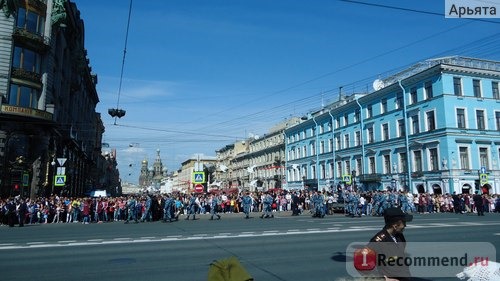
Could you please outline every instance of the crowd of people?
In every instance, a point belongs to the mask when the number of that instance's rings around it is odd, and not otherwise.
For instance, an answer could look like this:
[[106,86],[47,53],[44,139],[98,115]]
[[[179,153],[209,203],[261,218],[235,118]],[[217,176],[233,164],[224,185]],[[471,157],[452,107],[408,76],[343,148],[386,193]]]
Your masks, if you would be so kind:
[[244,213],[244,217],[248,219],[250,212],[259,212],[262,218],[272,218],[274,212],[291,211],[293,216],[309,212],[314,217],[322,217],[326,214],[332,215],[336,206],[342,205],[344,214],[348,216],[381,216],[386,208],[397,207],[406,213],[437,213],[442,212],[467,213],[500,212],[500,197],[496,195],[482,194],[414,194],[398,191],[380,191],[358,192],[353,191],[323,192],[302,190],[294,191],[277,190],[272,192],[250,192],[211,194],[186,194],[182,193],[166,194],[138,194],[116,197],[75,197],[53,196],[46,198],[27,199],[18,197],[0,199],[0,224],[9,226],[29,224],[68,223],[80,223],[84,224],[110,222],[141,222],[158,221],[171,222],[184,215],[184,219],[196,219],[197,214],[211,214],[210,219],[221,219],[220,213]]

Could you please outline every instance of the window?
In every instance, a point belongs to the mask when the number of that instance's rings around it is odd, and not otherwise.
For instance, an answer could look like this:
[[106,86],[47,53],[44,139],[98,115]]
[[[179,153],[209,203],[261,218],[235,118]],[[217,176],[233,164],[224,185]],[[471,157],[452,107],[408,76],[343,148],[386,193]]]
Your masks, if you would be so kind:
[[384,97],[381,101],[381,113],[383,114],[387,112],[387,99],[385,98]]
[[40,95],[40,91],[29,87],[16,84],[10,84],[9,102],[9,106],[10,105],[18,106],[28,108],[37,108],[38,104],[38,100]]
[[307,157],[307,149],[305,145],[302,147],[302,157]]
[[339,128],[340,126],[340,117],[337,117],[335,120],[336,126],[334,127]]
[[466,170],[470,169],[469,166],[469,159],[468,148],[466,147],[459,147],[459,148],[460,159],[461,169],[466,169]]
[[354,122],[360,122],[361,118],[360,117],[360,111],[361,110],[357,109],[356,108],[354,118]]
[[486,167],[488,170],[489,166],[488,155],[489,155],[488,150],[488,148],[484,147],[480,147],[479,150],[479,155],[481,167]]
[[482,96],[481,91],[480,80],[476,79],[473,79],[473,89],[474,97],[481,98]]
[[312,179],[316,179],[317,178],[316,169],[316,165],[311,165],[311,177]]
[[346,149],[350,147],[349,140],[350,142],[349,134],[345,134],[347,135],[344,135],[344,148],[346,148]]
[[477,129],[480,130],[485,130],[485,120],[484,111],[482,110],[476,110],[476,117]]
[[320,145],[319,149],[320,149],[319,153],[322,154],[324,153],[325,143],[323,140],[321,142],[320,140]]
[[356,161],[356,170],[358,175],[362,174],[363,171],[362,167],[362,163],[360,158],[358,158],[354,161]]
[[401,94],[397,94],[396,99],[396,108],[398,109],[402,109],[404,105],[403,99],[403,95]]
[[500,112],[496,111],[498,112],[495,112],[496,127],[497,131],[500,131]]
[[433,97],[433,95],[432,82],[426,82],[424,85],[424,87],[426,99],[432,99]]
[[339,160],[337,163],[337,173],[335,174],[339,175],[342,175],[342,164]]
[[328,123],[328,131],[332,131],[332,127],[333,129],[332,124],[332,123],[330,120]]
[[311,130],[311,135],[310,136],[312,137],[316,135],[316,127],[312,127]]
[[374,141],[374,134],[373,127],[371,127],[367,129],[368,133],[368,143],[373,143]]
[[368,105],[367,108],[367,118],[369,118],[373,117],[373,112],[372,105]]
[[14,49],[12,65],[16,68],[22,69],[30,72],[41,73],[41,56],[37,53],[31,50],[25,48],[17,47],[17,45]]
[[325,125],[321,124],[319,126],[319,134],[323,134],[324,132],[324,126]]
[[336,150],[342,149],[341,148],[341,143],[340,136],[337,136],[335,137],[336,141]]
[[331,178],[335,178],[335,175],[334,164],[335,163],[331,162],[329,164],[329,172],[331,176]]
[[313,156],[311,155],[316,155],[316,147],[315,142],[314,142],[310,144],[310,155]]
[[333,139],[329,139],[328,145],[329,147],[329,152],[333,152]]
[[428,168],[432,171],[436,171],[439,170],[439,160],[437,150],[437,148],[432,148],[430,149],[429,150],[429,163],[430,167]]
[[499,87],[498,84],[500,84],[496,81],[493,81],[492,84],[492,90],[493,98],[496,99],[500,99]]
[[428,111],[430,112],[426,112],[427,127],[428,131],[432,131],[436,129],[435,118],[435,116],[434,111]]
[[373,157],[369,157],[369,173],[372,174],[376,173],[375,161],[375,157],[371,156]]
[[387,123],[382,125],[382,134],[383,140],[389,140],[389,130],[388,125]]
[[346,112],[344,115],[344,126],[347,126],[349,124],[348,115]]
[[390,155],[385,155],[383,156],[384,160],[384,173],[389,174],[391,173],[391,166]]
[[17,22],[16,26],[19,28],[24,29],[28,31],[39,35],[43,35],[44,31],[45,19],[44,17],[31,10],[27,10],[24,8],[20,7],[18,10],[17,17]]
[[417,101],[417,90],[414,86],[412,89],[411,87],[410,94],[410,104],[413,104],[417,103],[418,99]]
[[346,169],[345,169],[347,174],[350,174],[351,168],[350,160],[346,160],[345,163],[345,165]]
[[397,120],[398,132],[398,136],[400,137],[404,137],[405,135],[405,124],[403,119],[399,120]]
[[[361,144],[361,133],[360,131],[356,131],[355,134],[355,146],[360,146]],[[499,115],[500,117],[500,112],[496,115]],[[500,121],[500,119],[497,120]]]
[[404,173],[408,172],[407,163],[407,154],[405,153],[400,153],[399,155],[400,165],[399,165],[401,169],[399,170]]
[[419,129],[419,120],[418,115],[415,115],[411,117],[412,127],[412,133],[414,134],[418,134],[420,132]]
[[453,78],[454,90],[454,95],[458,96],[462,96],[463,95],[462,90],[462,82],[460,77],[455,77]]
[[422,170],[422,156],[421,151],[414,151],[414,171],[417,172],[421,172]]
[[457,127],[457,128],[464,129],[466,128],[466,122],[465,113],[465,109],[459,108],[457,109],[456,109]]

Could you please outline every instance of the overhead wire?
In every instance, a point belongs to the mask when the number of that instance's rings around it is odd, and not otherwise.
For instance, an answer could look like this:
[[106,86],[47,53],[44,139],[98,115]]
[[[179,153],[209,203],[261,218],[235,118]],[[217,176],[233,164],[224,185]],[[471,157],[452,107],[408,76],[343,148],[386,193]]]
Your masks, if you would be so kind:
[[[318,107],[319,103],[318,100],[319,92],[315,94],[296,100],[268,108],[265,108],[253,113],[229,119],[216,123],[210,124],[210,128],[205,127],[200,129],[214,129],[216,126],[218,130],[227,129],[231,129],[241,127],[241,120],[248,121],[259,121],[257,120],[269,121],[269,117],[279,115],[276,113],[281,113],[281,116],[289,116],[290,112],[290,106],[294,106],[306,108]],[[450,31],[460,28],[470,23],[470,22],[465,23],[451,28],[428,36],[380,54],[368,58],[341,68],[296,84],[281,90],[265,95],[268,96],[277,95],[329,76],[344,70],[360,65],[369,61],[400,50]],[[420,13],[443,16],[443,14],[436,13],[383,5],[374,4],[357,1],[342,0],[340,1],[368,5]],[[441,52],[440,54],[459,50],[461,47],[478,50],[478,43],[485,41],[489,38],[494,38],[495,34],[447,51]],[[154,128],[141,128],[143,129],[160,132],[178,133],[209,136],[209,134],[200,134],[198,130],[186,131],[180,132],[173,130],[169,130]],[[359,88],[358,84],[372,78],[372,75],[368,78],[362,79],[342,86],[346,88],[350,86],[354,89]],[[214,115],[225,113],[226,109],[212,114],[204,115],[204,119]],[[232,106],[233,109],[248,104],[248,101],[242,104]],[[335,92],[339,87],[325,91],[327,93]],[[484,43],[485,44],[494,44],[494,42]],[[136,126],[137,130],[141,126]],[[232,137],[230,136],[224,135],[224,137]],[[401,70],[401,67],[396,68]]]

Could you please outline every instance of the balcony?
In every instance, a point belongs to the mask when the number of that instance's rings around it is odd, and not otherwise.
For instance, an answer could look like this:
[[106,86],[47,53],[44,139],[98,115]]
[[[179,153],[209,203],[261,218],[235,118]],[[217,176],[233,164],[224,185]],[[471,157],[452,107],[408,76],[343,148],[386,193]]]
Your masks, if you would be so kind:
[[378,173],[374,173],[372,174],[365,174],[359,175],[359,181],[362,182],[381,182],[382,176],[383,175]]
[[31,82],[33,82],[41,86],[41,75],[37,73],[29,71],[23,70],[25,69],[15,68],[13,66],[12,71],[12,77],[15,78],[23,80],[27,80]]
[[21,28],[15,28],[13,35],[12,35],[15,42],[37,51],[45,53],[50,49],[50,43],[48,38],[31,32],[25,29]]

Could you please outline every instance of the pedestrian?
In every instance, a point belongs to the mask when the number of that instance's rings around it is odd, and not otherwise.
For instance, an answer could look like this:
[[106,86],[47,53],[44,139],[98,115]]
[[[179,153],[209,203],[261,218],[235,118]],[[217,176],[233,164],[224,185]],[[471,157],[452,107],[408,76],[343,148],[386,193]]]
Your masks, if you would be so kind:
[[134,196],[132,195],[127,201],[127,205],[126,203],[127,209],[127,218],[125,222],[126,224],[130,222],[128,221],[134,220],[137,224],[138,220],[137,221],[136,205],[137,203]]
[[245,219],[249,219],[249,215],[251,210],[252,202],[253,201],[251,195],[250,197],[250,193],[247,191],[245,195],[244,195],[242,199],[242,203],[243,211],[245,215]]
[[483,200],[483,196],[478,193],[478,191],[475,191],[475,196],[474,194],[473,199],[476,210],[478,216],[484,216],[484,209]]
[[165,196],[164,207],[164,216],[163,218],[164,222],[172,222],[173,216],[174,206],[175,202],[168,194]]
[[19,205],[17,209],[19,225],[19,227],[23,227],[24,226],[24,222],[26,218],[26,214],[28,210],[28,207],[24,199],[20,199],[20,201]]
[[260,218],[274,218],[274,216],[272,213],[272,204],[274,200],[272,196],[268,193],[270,192],[266,192],[264,196],[262,204],[263,204],[263,213]]
[[217,196],[215,195],[211,195],[210,208],[210,212],[211,216],[210,220],[213,220],[215,215],[216,216],[219,221],[221,218],[218,211],[219,205],[219,200]]
[[405,213],[399,208],[395,207],[391,207],[384,210],[384,218],[385,224],[382,230],[380,231],[371,238],[368,247],[373,250],[374,250],[379,258],[385,258],[384,262],[382,266],[377,266],[378,273],[385,278],[395,278],[398,280],[409,280],[410,276],[410,272],[408,267],[400,264],[398,265],[390,265],[396,260],[405,258],[405,252],[406,240],[403,232],[406,226],[406,222],[412,222],[413,216]]
[[5,207],[6,212],[5,214],[7,218],[7,222],[9,227],[14,227],[16,220],[16,206],[12,198],[10,198],[7,203]]
[[193,215],[193,220],[196,220],[195,216],[198,208],[200,204],[200,202],[197,196],[193,193],[192,193],[190,198],[188,202],[188,213],[186,219],[187,220],[189,220],[190,216]]

